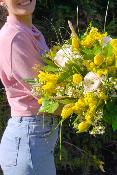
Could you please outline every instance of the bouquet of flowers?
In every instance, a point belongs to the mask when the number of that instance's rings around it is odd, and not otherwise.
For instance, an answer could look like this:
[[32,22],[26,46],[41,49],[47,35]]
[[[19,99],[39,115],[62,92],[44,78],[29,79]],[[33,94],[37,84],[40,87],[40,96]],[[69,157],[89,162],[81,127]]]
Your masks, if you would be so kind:
[[36,66],[35,69],[37,71],[37,75],[33,81],[32,88],[32,92],[36,95],[42,96],[38,101],[41,106],[38,112],[54,113],[62,104],[61,118],[61,122],[62,122],[69,118],[71,119],[73,128],[75,129],[77,133],[83,132],[87,132],[87,131],[91,134],[103,134],[105,130],[105,123],[112,124],[113,130],[117,130],[117,39],[113,39],[106,33],[101,33],[96,27],[89,26],[84,34],[80,36],[76,33],[70,21],[68,21],[69,26],[71,30],[71,35],[70,39],[64,41],[62,45],[59,43],[55,45],[47,52],[42,56],[42,60],[47,64],[43,67]]

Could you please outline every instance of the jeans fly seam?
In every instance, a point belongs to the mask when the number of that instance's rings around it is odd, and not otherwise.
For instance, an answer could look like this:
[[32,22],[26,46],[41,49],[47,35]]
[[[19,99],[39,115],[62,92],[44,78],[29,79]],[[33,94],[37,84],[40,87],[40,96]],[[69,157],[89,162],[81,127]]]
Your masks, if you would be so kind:
[[30,122],[28,125],[28,135],[27,133],[28,139],[29,151],[30,158],[31,162],[32,168],[34,168],[33,165],[31,152],[30,143],[30,127],[29,126]]

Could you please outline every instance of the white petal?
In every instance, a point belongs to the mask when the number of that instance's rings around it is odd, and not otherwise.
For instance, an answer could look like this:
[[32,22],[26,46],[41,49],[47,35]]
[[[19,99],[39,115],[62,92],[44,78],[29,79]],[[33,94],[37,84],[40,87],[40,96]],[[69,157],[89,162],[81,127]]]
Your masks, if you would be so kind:
[[91,72],[89,72],[89,74],[88,72],[84,78],[84,89],[85,93],[90,92],[91,92],[98,89],[101,83],[101,78],[96,75],[95,73]]
[[102,47],[105,47],[108,43],[109,42],[113,39],[109,36],[106,37],[103,37]]

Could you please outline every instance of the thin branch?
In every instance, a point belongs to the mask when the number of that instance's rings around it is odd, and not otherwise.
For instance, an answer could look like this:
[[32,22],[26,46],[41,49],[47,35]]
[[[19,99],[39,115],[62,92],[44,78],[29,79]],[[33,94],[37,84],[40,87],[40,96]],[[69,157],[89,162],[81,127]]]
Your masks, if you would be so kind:
[[73,147],[78,150],[81,154],[86,153],[86,152],[73,144],[70,143],[66,141],[62,141],[62,142],[67,144]]

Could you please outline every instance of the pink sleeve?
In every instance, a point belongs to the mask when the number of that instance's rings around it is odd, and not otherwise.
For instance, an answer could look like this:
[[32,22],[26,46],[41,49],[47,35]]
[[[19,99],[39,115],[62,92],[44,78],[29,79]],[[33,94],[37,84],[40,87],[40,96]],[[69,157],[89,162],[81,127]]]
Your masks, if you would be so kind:
[[[33,68],[35,64],[41,64],[43,66],[41,59],[40,61],[40,57],[39,53],[35,47],[34,43],[33,42],[25,33],[21,32],[16,35],[12,42],[11,49],[11,73],[14,78],[21,84],[22,84],[23,87],[28,90],[31,95],[33,96],[35,95],[31,94],[31,87],[28,83],[23,80],[26,79],[31,79],[35,77],[35,74],[33,70],[32,71],[32,66]],[[36,96],[35,98],[37,98]]]

